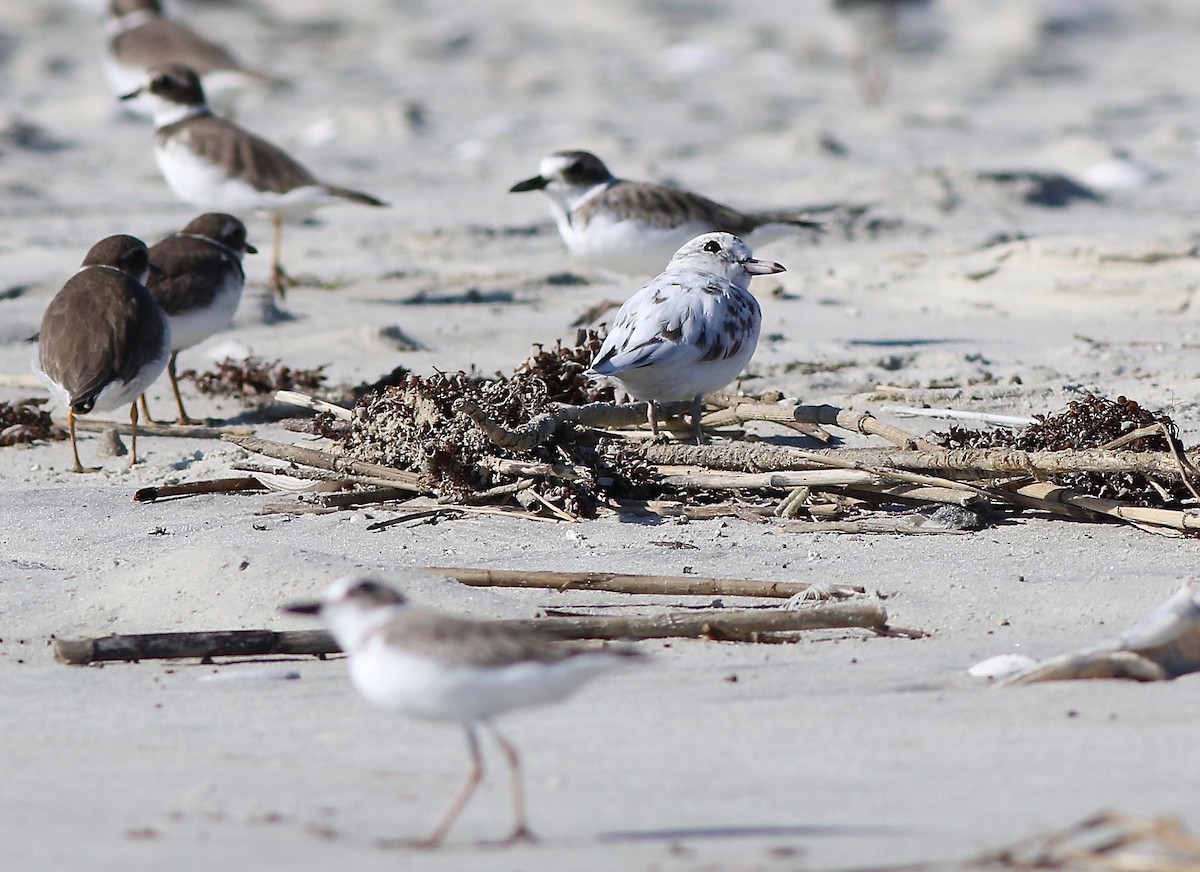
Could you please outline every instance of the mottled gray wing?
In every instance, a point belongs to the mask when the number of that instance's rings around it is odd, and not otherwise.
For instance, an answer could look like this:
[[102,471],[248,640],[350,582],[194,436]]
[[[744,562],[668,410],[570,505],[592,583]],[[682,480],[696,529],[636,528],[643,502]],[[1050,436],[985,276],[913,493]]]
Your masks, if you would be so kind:
[[533,635],[521,630],[493,623],[408,609],[382,629],[383,641],[402,650],[421,652],[446,663],[483,668],[496,668],[529,661],[556,662],[582,653],[587,649]]

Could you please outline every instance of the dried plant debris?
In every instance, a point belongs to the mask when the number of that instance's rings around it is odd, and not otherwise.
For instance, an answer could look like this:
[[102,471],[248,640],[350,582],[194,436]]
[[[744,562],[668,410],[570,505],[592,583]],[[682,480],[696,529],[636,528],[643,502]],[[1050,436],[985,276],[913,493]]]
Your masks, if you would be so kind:
[[68,433],[62,428],[53,425],[50,414],[43,409],[44,400],[28,399],[11,404],[0,400],[0,447],[8,447],[19,444],[26,444],[41,440],[62,440],[68,438]]
[[539,377],[546,386],[549,401],[574,405],[596,402],[610,402],[614,400],[612,388],[592,381],[583,375],[603,344],[605,334],[596,330],[580,329],[577,333],[575,346],[565,347],[560,340],[548,351],[542,345],[535,346],[534,353],[517,371],[516,376],[533,375]]
[[1048,833],[988,852],[958,867],[967,870],[1086,870],[1090,872],[1129,872],[1133,870],[1155,870],[1159,872],[1200,872],[1200,840],[1174,818],[1146,818],[1114,810],[1101,812],[1062,830]]
[[200,394],[235,397],[242,400],[269,401],[276,391],[289,390],[312,393],[320,389],[326,378],[323,365],[313,369],[295,369],[282,364],[277,360],[268,362],[250,356],[239,362],[227,358],[217,365],[216,369],[198,373],[194,370],[184,370],[179,377],[193,379]]
[[[530,450],[501,449],[466,415],[455,411],[455,404],[464,401],[477,405],[492,421],[515,432],[537,426],[540,418],[551,411],[553,402],[586,402],[604,395],[588,386],[582,374],[601,339],[586,331],[579,346],[538,350],[513,376],[483,379],[463,373],[425,375],[407,374],[402,384],[365,396],[356,407],[351,429],[341,437],[343,452],[353,458],[421,473],[444,502],[472,502],[511,494],[518,502],[541,501],[573,516],[591,517],[605,497],[646,498],[657,495],[649,465],[621,448],[617,441],[573,426],[563,426]],[[566,464],[563,474],[524,478],[521,474],[497,470],[497,460],[516,460],[546,464]]]
[[[1070,402],[1064,411],[1049,415],[1035,415],[1035,423],[1018,431],[998,429],[984,431],[955,427],[930,437],[947,448],[1013,448],[1025,451],[1075,451],[1093,448],[1105,448],[1133,452],[1165,452],[1179,450],[1178,429],[1169,416],[1144,409],[1135,401],[1119,395],[1115,400],[1088,394],[1084,398]],[[1189,499],[1192,495],[1181,480],[1157,481],[1135,471],[1114,474],[1080,473],[1054,476],[1055,483],[1074,490],[1107,499],[1120,500],[1143,506],[1160,506]]]

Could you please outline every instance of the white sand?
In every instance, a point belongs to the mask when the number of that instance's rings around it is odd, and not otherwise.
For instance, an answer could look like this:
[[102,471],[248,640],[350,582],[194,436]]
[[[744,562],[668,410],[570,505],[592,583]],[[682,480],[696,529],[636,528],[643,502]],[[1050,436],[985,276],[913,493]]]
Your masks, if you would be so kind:
[[[145,438],[137,469],[111,458],[95,476],[74,476],[66,443],[0,451],[0,867],[6,869],[761,869],[834,868],[962,857],[1112,807],[1200,824],[1194,678],[1156,685],[1095,682],[992,691],[964,675],[971,663],[1005,651],[1046,656],[1099,641],[1135,622],[1195,571],[1195,544],[1120,527],[1031,519],[963,537],[800,536],[740,522],[655,525],[609,520],[577,526],[480,519],[367,533],[368,512],[294,518],[255,514],[272,496],[221,496],[135,506],[129,497],[139,485],[222,476],[241,452],[217,442]],[[746,387],[861,408],[919,402],[1023,415],[1053,410],[1084,389],[1127,395],[1172,414],[1190,444],[1200,432],[1196,238],[1200,209],[1194,64],[1200,17],[1190,0],[1119,5],[1107,24],[1038,41],[1039,3],[944,0],[945,46],[935,55],[902,61],[882,109],[864,109],[848,74],[851,33],[818,2],[719,3],[635,2],[322,3],[312,0],[265,0],[243,7],[180,1],[177,11],[257,65],[295,78],[295,89],[245,100],[239,120],[285,146],[323,177],[388,199],[391,210],[337,207],[285,235],[285,264],[332,285],[296,289],[287,300],[295,321],[265,326],[257,304],[268,262],[250,258],[251,288],[233,330],[181,355],[181,367],[207,367],[221,347],[327,369],[334,382],[374,378],[394,367],[511,369],[535,343],[574,335],[568,322],[596,301],[628,297],[638,283],[613,277],[564,288],[546,280],[569,267],[540,196],[504,193],[553,148],[590,147],[627,177],[670,179],[735,205],[769,207],[849,200],[898,225],[872,238],[780,241],[761,251],[790,270],[758,283],[768,323]],[[387,716],[356,697],[337,663],[296,662],[302,681],[199,681],[215,667],[160,663],[75,669],[51,661],[49,635],[301,625],[274,610],[354,568],[382,573],[424,603],[479,616],[530,616],[542,607],[601,602],[595,595],[475,590],[411,573],[423,565],[612,570],[865,583],[881,591],[895,622],[934,632],[921,642],[817,634],[795,645],[647,644],[653,664],[605,678],[565,705],[510,717],[507,732],[527,754],[531,821],[545,842],[500,853],[473,844],[508,832],[507,794],[500,763],[438,856],[380,850],[379,839],[424,835],[466,768],[459,732]],[[99,75],[100,31],[85,3],[7,4],[0,83],[5,111],[64,143],[59,151],[29,150],[0,135],[0,374],[23,375],[43,308],[96,239],[120,231],[155,240],[192,218],[156,175],[147,126],[115,119]],[[1025,204],[1017,187],[977,180],[978,170],[1086,171],[1096,147],[1123,148],[1164,175],[1158,183],[1057,209]],[[608,842],[603,833],[739,827],[859,827],[863,830]],[[192,414],[237,415],[237,407],[188,396]],[[404,120],[409,103],[422,106],[429,126],[415,133]],[[381,331],[393,326],[423,347],[404,352]],[[159,416],[171,407],[163,382],[150,395]],[[251,240],[266,249],[269,225],[255,218]],[[821,150],[822,134],[838,140],[846,155]],[[98,441],[81,440],[86,463]]]

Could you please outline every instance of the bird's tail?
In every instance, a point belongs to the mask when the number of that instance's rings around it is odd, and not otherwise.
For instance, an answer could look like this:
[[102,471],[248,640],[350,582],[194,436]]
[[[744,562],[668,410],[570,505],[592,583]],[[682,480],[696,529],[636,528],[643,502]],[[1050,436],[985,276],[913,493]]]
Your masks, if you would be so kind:
[[811,231],[818,234],[823,233],[825,228],[822,222],[812,220],[806,212],[785,210],[778,210],[774,211],[755,212],[752,216],[757,225],[776,224],[784,224]]
[[372,196],[365,193],[342,187],[327,184],[323,186],[329,194],[357,203],[378,207],[387,206],[388,204]]

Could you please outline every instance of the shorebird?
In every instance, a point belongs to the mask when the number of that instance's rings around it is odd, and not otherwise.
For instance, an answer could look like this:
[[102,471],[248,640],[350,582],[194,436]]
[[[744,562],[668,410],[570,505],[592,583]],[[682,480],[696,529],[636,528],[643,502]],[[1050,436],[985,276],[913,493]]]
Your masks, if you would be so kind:
[[[173,64],[183,65],[196,71],[201,78],[206,92],[215,105],[224,106],[244,90],[255,85],[279,86],[286,83],[281,78],[243,66],[228,49],[205,38],[187,26],[165,16],[160,0],[110,0],[111,16],[106,26],[108,38],[104,61],[104,73],[114,93],[119,96],[134,90],[144,81],[149,70]],[[147,116],[153,114],[135,101],[128,106]]]
[[656,402],[691,399],[693,423],[698,444],[704,439],[700,423],[703,395],[727,386],[744,369],[755,351],[761,325],[761,307],[747,288],[752,277],[785,271],[779,263],[754,259],[750,249],[740,238],[728,233],[708,233],[685,243],[671,259],[665,271],[623,303],[586,376],[608,379],[634,398],[648,401],[648,421],[654,435],[658,434]]
[[587,151],[558,151],[542,159],[538,175],[513,185],[509,192],[543,191],[548,197],[560,235],[571,253],[586,264],[627,274],[656,275],[682,245],[703,233],[722,231],[748,238],[755,247],[775,238],[802,230],[820,232],[821,225],[794,211],[741,212],[691,192],[661,185],[620,179],[612,174],[601,160]]
[[493,735],[510,767],[514,828],[506,841],[533,840],[526,818],[518,749],[496,731],[491,719],[504,711],[561,700],[587,680],[638,654],[637,650],[619,645],[596,648],[548,640],[542,635],[526,630],[411,607],[403,595],[381,582],[362,576],[348,576],[332,584],[319,601],[295,603],[282,607],[287,612],[320,615],[340,647],[348,654],[352,684],[371,702],[418,718],[459,722],[465,728],[472,768],[428,838],[411,844],[429,849],[441,844],[447,832],[482,780],[483,764],[478,733],[482,729]]
[[305,217],[317,208],[342,200],[373,206],[387,205],[371,195],[322,182],[277,146],[214,114],[207,104],[198,76],[193,70],[176,65],[151,72],[147,82],[121,99],[143,96],[153,106],[156,127],[155,158],[166,181],[180,199],[204,209],[240,214],[254,210],[267,212],[274,224],[272,287],[282,298],[287,277],[280,260],[283,219]]
[[[190,221],[182,231],[154,245],[148,252],[152,273],[147,283],[148,290],[170,319],[172,339],[167,369],[178,410],[178,424],[196,423],[186,413],[178,385],[176,362],[179,351],[192,347],[231,325],[242,295],[244,284],[243,253],[258,253],[247,241],[245,224],[234,216],[223,213],[206,213]],[[150,415],[143,395],[142,410],[148,420]]]
[[166,316],[143,284],[149,267],[148,250],[142,241],[126,234],[107,237],[90,248],[80,268],[54,297],[43,316],[34,370],[56,400],[66,407],[76,473],[96,470],[82,466],[77,447],[75,418],[95,410],[108,411],[129,403],[132,432],[132,463],[137,463],[137,399],[162,372],[170,355],[171,329]]

